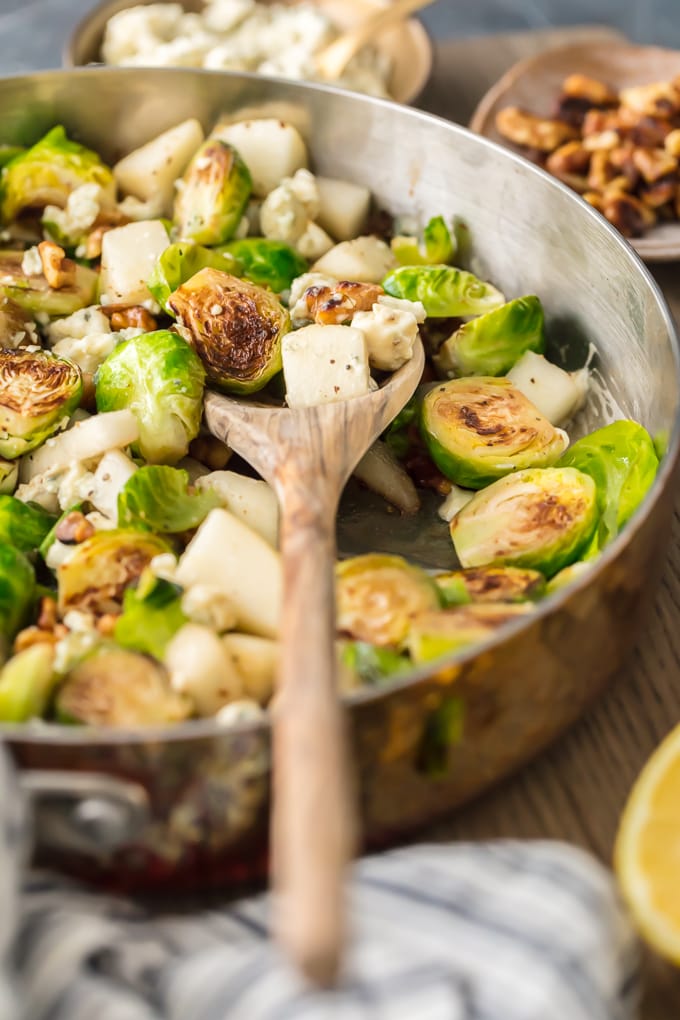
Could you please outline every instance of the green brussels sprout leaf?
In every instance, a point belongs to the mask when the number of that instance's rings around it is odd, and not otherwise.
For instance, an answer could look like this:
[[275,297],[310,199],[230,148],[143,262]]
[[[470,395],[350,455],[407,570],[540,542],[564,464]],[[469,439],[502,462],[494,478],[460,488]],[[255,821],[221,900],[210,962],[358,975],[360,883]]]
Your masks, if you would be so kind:
[[451,232],[442,216],[437,216],[430,219],[423,232],[423,241],[422,246],[416,237],[400,235],[394,237],[391,242],[392,251],[399,264],[407,266],[430,265],[446,265],[451,263],[456,253],[456,238]]
[[439,349],[435,359],[438,370],[445,376],[504,376],[527,350],[542,354],[545,348],[544,317],[541,301],[536,296],[526,296],[511,301],[497,309],[464,323]]
[[95,378],[97,410],[101,412],[130,408],[139,422],[140,437],[135,449],[147,461],[153,463],[174,463],[187,454],[189,444],[197,435],[200,427],[205,374],[201,361],[192,347],[177,334],[168,330],[161,330],[132,338],[118,345],[99,368]]
[[55,524],[56,518],[37,504],[26,503],[9,495],[0,495],[0,542],[9,544],[23,552],[28,552],[39,548],[46,536]]
[[47,643],[37,643],[16,654],[8,661],[0,672],[0,723],[20,723],[44,716],[49,704],[58,679],[54,669],[54,647]]
[[383,281],[382,285],[386,292],[394,297],[420,302],[424,305],[427,316],[436,318],[463,317],[483,314],[499,307],[506,302],[503,294],[490,284],[482,281],[469,272],[448,266],[403,266],[392,271]]
[[231,239],[236,231],[247,207],[252,189],[252,182],[249,170],[238,152],[228,144],[212,137],[200,147],[191,161],[178,188],[174,208],[174,220],[180,240],[191,241],[201,245],[220,245]]
[[211,382],[226,392],[248,395],[262,389],[282,367],[281,338],[290,328],[289,315],[274,295],[260,287],[215,269],[207,268],[195,275],[171,296],[169,304],[188,334]]
[[79,368],[68,360],[42,350],[32,351],[18,349],[14,350],[0,350],[0,456],[11,460],[37,447],[52,434],[66,426],[71,415],[79,405],[82,393],[82,378]]
[[118,527],[126,527],[166,534],[182,533],[197,528],[210,511],[222,504],[219,495],[209,488],[192,491],[189,486],[189,476],[186,471],[166,466],[146,466],[133,473],[118,494]]
[[5,460],[0,458],[0,494],[7,494],[11,495],[14,491],[18,482],[18,472],[19,462],[16,460]]
[[567,447],[568,438],[565,432],[554,427],[508,379],[499,378],[476,377],[446,381],[430,390],[423,399],[421,415],[421,433],[433,460],[441,472],[452,481],[465,488],[478,489],[515,470],[533,467],[548,467],[555,463]]
[[232,241],[218,250],[222,253],[229,254],[241,264],[243,276],[256,285],[268,288],[276,294],[289,289],[294,279],[307,272],[309,263],[293,248],[283,242],[256,237]]
[[497,566],[506,565],[538,570],[548,578],[579,558],[590,541],[598,523],[598,503],[595,483],[589,476],[571,467],[520,470],[495,482],[474,496],[453,519],[450,526],[453,543],[460,562],[464,567]]
[[596,484],[600,517],[596,546],[596,550],[600,550],[615,537],[641,504],[654,481],[658,470],[659,462],[652,438],[642,426],[632,421],[620,420],[601,428],[577,441],[566,451],[559,462],[560,466],[575,468],[591,477]]
[[173,314],[168,302],[171,294],[203,268],[215,268],[239,277],[242,268],[239,262],[225,249],[218,252],[190,242],[178,242],[170,245],[160,256],[147,283],[149,291],[167,314]]
[[128,588],[124,593],[123,612],[117,619],[114,632],[115,641],[122,647],[150,655],[162,662],[167,643],[188,620],[181,608],[181,589],[167,581],[156,578],[149,571],[141,576],[138,588]]

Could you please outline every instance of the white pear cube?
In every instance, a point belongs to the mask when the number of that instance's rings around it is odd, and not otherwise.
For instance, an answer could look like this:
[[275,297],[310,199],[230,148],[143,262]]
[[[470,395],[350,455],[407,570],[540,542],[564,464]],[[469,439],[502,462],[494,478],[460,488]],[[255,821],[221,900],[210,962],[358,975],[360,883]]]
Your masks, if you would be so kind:
[[357,237],[363,228],[369,212],[371,197],[369,189],[347,181],[317,176],[316,180],[320,202],[320,211],[317,217],[319,223],[336,241],[345,241]]
[[251,698],[261,704],[266,704],[272,696],[279,662],[279,644],[271,639],[239,633],[230,633],[221,638],[222,643],[230,656],[236,669],[242,680],[244,697]]
[[272,638],[278,635],[281,606],[282,574],[279,554],[259,535],[234,515],[218,507],[209,513],[190,542],[180,559],[175,575],[178,583],[184,587],[202,584],[215,586],[234,603],[237,615],[237,626],[244,631]]
[[301,408],[346,400],[367,394],[370,390],[370,375],[367,348],[364,334],[352,327],[312,324],[284,335],[282,346],[283,370],[288,407]]
[[380,283],[395,266],[396,262],[389,246],[375,236],[364,236],[335,245],[312,266],[312,272],[331,275],[338,280],[376,283]]
[[247,477],[231,471],[213,471],[197,479],[196,484],[197,489],[210,489],[218,495],[225,509],[240,519],[276,549],[278,540],[279,511],[278,501],[272,488],[264,481]]
[[100,292],[102,303],[116,303],[139,304],[152,298],[147,286],[147,281],[158,259],[170,244],[166,228],[159,219],[128,224],[105,233],[102,242]]
[[308,166],[307,148],[298,130],[292,125],[277,119],[250,120],[227,124],[218,123],[212,135],[231,145],[237,150],[248,167],[253,181],[253,194],[258,197],[264,197],[281,183],[284,178],[292,176],[297,170]]
[[232,656],[228,653],[221,640],[210,628],[194,623],[187,623],[176,633],[167,646],[164,655],[164,664],[168,670],[172,687],[178,693],[188,696],[192,701],[198,714],[202,716],[211,716],[226,704],[243,696],[243,684],[241,676],[234,664]]
[[158,196],[162,202],[163,211],[169,214],[173,203],[175,182],[184,172],[189,162],[204,140],[204,135],[200,122],[195,119],[189,119],[162,134],[130,153],[118,162],[112,170],[121,192],[146,202]]
[[588,374],[587,370],[570,373],[550,362],[544,357],[528,350],[512,368],[508,374],[508,378],[534,405],[553,425],[561,425],[569,421],[582,406],[586,398],[588,386]]

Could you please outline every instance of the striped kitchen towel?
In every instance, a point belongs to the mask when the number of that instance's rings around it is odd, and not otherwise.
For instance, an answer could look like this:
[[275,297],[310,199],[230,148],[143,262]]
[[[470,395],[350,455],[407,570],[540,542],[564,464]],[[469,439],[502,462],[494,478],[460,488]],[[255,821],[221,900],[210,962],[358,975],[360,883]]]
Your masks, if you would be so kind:
[[497,842],[488,844],[428,845],[394,851],[358,862],[350,889],[353,938],[342,986],[330,994],[305,988],[267,938],[269,897],[261,896],[222,906],[152,912],[129,901],[100,895],[49,875],[31,875],[26,883],[14,961],[24,1020],[632,1020],[637,1014],[637,947],[608,873],[586,854],[558,843]]

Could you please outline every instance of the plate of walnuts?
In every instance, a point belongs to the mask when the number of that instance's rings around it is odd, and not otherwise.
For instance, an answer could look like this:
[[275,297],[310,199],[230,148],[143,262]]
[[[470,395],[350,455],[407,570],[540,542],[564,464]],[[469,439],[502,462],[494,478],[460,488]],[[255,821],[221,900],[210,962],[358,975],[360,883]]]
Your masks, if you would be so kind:
[[469,128],[524,155],[578,192],[625,235],[646,262],[680,260],[680,51],[622,43],[599,42],[555,48],[515,65],[495,84],[478,105]]

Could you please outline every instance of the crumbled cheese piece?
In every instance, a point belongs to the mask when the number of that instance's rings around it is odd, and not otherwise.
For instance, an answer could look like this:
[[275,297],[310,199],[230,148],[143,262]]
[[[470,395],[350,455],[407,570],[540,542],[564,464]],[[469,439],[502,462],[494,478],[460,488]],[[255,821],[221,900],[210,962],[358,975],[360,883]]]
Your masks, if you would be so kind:
[[90,512],[85,515],[85,519],[94,527],[96,531],[109,530],[114,530],[117,526],[117,521],[107,516],[100,512],[95,510]]
[[102,193],[100,185],[94,183],[82,184],[71,192],[67,199],[67,204],[65,209],[50,205],[45,208],[42,219],[43,224],[49,232],[52,227],[56,228],[53,232],[57,241],[63,239],[74,241],[82,237],[93,224],[99,215],[101,208]]
[[102,640],[100,633],[96,630],[89,630],[85,631],[73,631],[55,644],[54,670],[58,674],[66,674],[97,646]]
[[414,345],[418,336],[418,324],[412,312],[392,308],[376,302],[370,311],[359,311],[354,314],[351,324],[353,328],[361,331],[365,338],[368,352],[369,361],[372,367],[384,371],[395,371],[408,361],[413,355]]
[[64,616],[63,622],[68,629],[73,632],[86,633],[96,628],[96,621],[94,615],[80,610],[73,609],[68,611]]
[[399,299],[387,294],[383,294],[378,297],[378,304],[383,305],[386,307],[410,313],[415,318],[417,323],[421,324],[426,321],[427,315],[424,305],[419,301],[412,301],[405,299]]
[[267,195],[260,208],[260,222],[263,235],[269,239],[278,240],[293,245],[302,236],[306,229],[309,221],[305,206],[287,184],[281,184]]
[[152,558],[149,564],[150,571],[158,578],[167,581],[171,583],[175,583],[178,564],[177,558],[171,553],[162,553]]
[[260,722],[266,717],[266,712],[257,702],[249,699],[240,699],[231,702],[219,710],[215,717],[215,722],[220,726],[226,727],[235,726],[243,723]]
[[97,305],[92,305],[77,311],[69,316],[55,320],[46,329],[48,340],[51,345],[64,338],[81,339],[91,334],[98,334],[111,332],[110,321]]
[[77,550],[77,545],[73,544],[68,544],[55,540],[51,545],[45,558],[45,562],[49,569],[56,571],[59,567],[70,559]]
[[41,257],[37,245],[26,250],[23,257],[21,265],[22,272],[27,276],[31,277],[43,275],[43,269]]
[[68,510],[79,503],[90,500],[96,485],[94,472],[90,471],[80,462],[72,463],[60,476],[57,496],[61,511]]
[[193,622],[205,625],[220,633],[234,629],[237,622],[237,614],[233,601],[216,586],[209,584],[197,584],[188,588],[182,596],[181,607],[186,616]]
[[314,174],[305,168],[301,168],[291,177],[284,178],[280,186],[288,188],[303,205],[309,219],[314,220],[318,217],[320,209],[320,197],[319,190]]
[[53,349],[55,354],[69,359],[79,366],[82,372],[93,375],[99,367],[114,349],[121,338],[118,333],[106,332],[104,333],[95,333],[80,337],[65,337],[54,344]]
[[143,201],[133,196],[128,196],[118,203],[118,211],[125,217],[135,222],[139,221],[154,220],[163,214],[163,205],[162,196],[158,195],[146,201]]
[[296,248],[301,255],[311,261],[319,259],[335,245],[334,241],[324,229],[317,223],[310,221],[306,227],[305,231],[296,243]]

